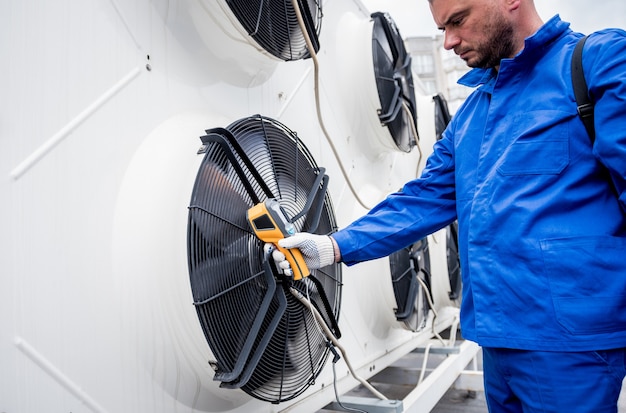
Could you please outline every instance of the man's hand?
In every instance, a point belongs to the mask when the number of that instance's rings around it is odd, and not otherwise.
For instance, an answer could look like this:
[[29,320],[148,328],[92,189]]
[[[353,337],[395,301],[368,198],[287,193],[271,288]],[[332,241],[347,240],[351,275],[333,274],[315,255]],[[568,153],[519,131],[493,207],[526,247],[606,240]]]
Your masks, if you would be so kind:
[[267,257],[271,256],[274,261],[276,268],[280,273],[291,277],[293,274],[290,264],[287,260],[285,255],[279,250],[277,248],[274,244],[270,243],[265,243],[264,247],[264,251]]
[[305,262],[309,270],[319,269],[335,263],[335,249],[334,244],[329,236],[301,232],[289,237],[282,239],[278,241],[279,246],[286,249],[297,248],[301,251]]

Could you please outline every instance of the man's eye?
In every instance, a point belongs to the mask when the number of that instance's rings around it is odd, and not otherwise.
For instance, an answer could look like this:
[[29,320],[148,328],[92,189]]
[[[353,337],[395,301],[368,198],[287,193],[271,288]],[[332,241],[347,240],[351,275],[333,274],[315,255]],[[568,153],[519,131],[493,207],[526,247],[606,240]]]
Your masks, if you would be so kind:
[[452,21],[451,20],[451,25],[455,27],[457,27],[461,25],[463,20],[464,19],[456,19]]

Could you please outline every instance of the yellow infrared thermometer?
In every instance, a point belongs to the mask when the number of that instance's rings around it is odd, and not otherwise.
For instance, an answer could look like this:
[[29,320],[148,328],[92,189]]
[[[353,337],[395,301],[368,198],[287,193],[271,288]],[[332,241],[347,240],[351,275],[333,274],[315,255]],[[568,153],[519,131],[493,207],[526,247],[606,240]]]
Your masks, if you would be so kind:
[[274,244],[285,256],[290,265],[293,272],[293,280],[299,280],[311,274],[298,248],[287,249],[280,247],[277,242],[281,239],[294,235],[296,231],[294,225],[288,220],[284,211],[277,200],[273,198],[269,198],[264,202],[259,203],[247,210],[247,218],[256,236],[261,240],[265,242]]

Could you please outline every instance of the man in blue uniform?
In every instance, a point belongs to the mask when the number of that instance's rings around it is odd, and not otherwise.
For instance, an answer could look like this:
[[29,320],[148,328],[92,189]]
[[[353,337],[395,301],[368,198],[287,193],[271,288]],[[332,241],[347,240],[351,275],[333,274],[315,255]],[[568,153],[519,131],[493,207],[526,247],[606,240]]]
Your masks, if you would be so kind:
[[583,68],[595,110],[596,139],[593,145],[577,113],[571,78],[572,51],[582,35],[574,32],[557,16],[544,23],[537,13],[532,0],[429,0],[434,21],[445,33],[445,48],[454,50],[473,69],[458,82],[476,89],[455,115],[429,159],[421,177],[406,184],[400,192],[392,194],[363,217],[329,237],[302,233],[279,242],[285,248],[300,248],[310,268],[319,268],[341,260],[348,265],[386,256],[457,220],[463,281],[461,326],[464,337],[483,346],[486,396],[490,412],[615,412],[625,370],[626,314],[626,32],[615,29],[592,33],[584,48]]

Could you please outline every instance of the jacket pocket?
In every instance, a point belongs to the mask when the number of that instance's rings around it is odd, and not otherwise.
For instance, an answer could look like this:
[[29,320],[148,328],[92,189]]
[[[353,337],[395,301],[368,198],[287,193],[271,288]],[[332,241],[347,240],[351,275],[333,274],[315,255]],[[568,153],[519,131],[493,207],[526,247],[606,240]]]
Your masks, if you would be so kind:
[[569,150],[569,127],[567,121],[568,113],[556,110],[537,110],[515,116],[512,123],[511,131],[513,139],[500,158],[498,168],[499,173],[503,175],[530,175],[559,174],[568,166],[570,157]]
[[573,335],[583,335],[617,332],[626,330],[626,261],[623,256],[626,251],[626,238],[606,236],[595,236],[563,239],[542,240],[541,245],[545,267],[549,283],[551,296],[558,323]]
[[569,164],[568,140],[544,140],[540,142],[528,141],[517,142],[510,146],[497,170],[503,175],[528,175],[551,174],[559,174]]

